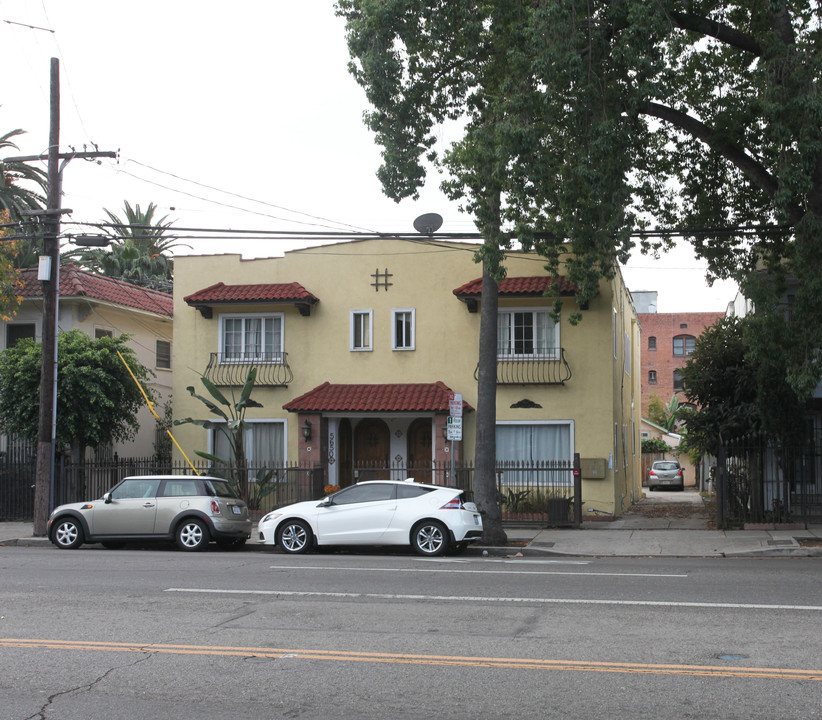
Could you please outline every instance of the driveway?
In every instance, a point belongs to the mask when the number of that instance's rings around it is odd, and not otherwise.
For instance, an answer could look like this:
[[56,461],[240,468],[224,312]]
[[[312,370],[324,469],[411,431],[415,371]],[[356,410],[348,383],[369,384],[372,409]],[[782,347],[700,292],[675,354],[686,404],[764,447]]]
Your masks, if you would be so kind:
[[687,488],[683,491],[650,491],[643,487],[645,496],[636,503],[618,519],[611,523],[611,527],[655,529],[711,529],[713,514],[712,506],[706,502],[695,488]]

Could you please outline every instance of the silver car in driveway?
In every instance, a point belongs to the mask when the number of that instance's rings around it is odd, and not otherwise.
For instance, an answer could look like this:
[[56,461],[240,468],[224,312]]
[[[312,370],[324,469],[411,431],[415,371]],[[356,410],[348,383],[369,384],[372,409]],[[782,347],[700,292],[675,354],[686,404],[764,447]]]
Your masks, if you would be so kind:
[[654,462],[648,472],[648,487],[650,491],[661,489],[662,487],[683,490],[684,488],[684,473],[678,461],[664,460]]
[[137,476],[125,478],[98,500],[59,506],[50,514],[47,537],[60,549],[74,549],[85,543],[101,543],[107,547],[118,547],[127,542],[159,541],[174,541],[180,549],[187,551],[201,551],[213,540],[221,547],[230,548],[242,547],[250,536],[252,527],[247,505],[236,493],[232,485],[225,479],[201,476]]

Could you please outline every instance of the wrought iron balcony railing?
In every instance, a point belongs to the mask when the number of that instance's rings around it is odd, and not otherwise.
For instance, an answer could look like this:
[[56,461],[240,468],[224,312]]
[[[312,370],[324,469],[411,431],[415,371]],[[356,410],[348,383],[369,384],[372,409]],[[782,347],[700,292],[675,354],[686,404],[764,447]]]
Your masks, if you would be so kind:
[[[562,385],[572,377],[571,369],[565,357],[564,348],[560,348],[548,354],[533,356],[508,356],[502,355],[497,357],[497,385]],[[478,379],[478,365],[473,376]]]
[[235,356],[228,356],[224,353],[211,353],[208,365],[204,373],[205,377],[218,386],[242,386],[251,367],[257,367],[256,384],[262,386],[277,386],[284,387],[293,381],[293,374],[287,362],[287,353],[260,353],[251,357],[239,358]]

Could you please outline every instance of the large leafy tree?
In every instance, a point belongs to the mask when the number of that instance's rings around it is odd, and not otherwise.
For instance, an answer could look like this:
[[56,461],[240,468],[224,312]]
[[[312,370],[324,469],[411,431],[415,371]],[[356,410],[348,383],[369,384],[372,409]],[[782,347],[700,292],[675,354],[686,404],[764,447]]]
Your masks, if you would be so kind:
[[763,348],[759,345],[760,323],[776,327],[770,342],[777,347],[783,340],[777,329],[785,326],[766,315],[744,318],[724,318],[705,330],[696,341],[694,352],[681,370],[686,398],[700,409],[683,414],[687,448],[696,452],[718,455],[720,446],[748,434],[763,431],[774,437],[784,439],[801,437],[804,427],[803,407],[799,397],[789,385],[786,370],[788,359],[774,347]]
[[[797,285],[784,354],[788,354],[788,375],[799,396],[808,397],[822,371],[822,273],[822,97],[819,92],[822,47],[818,0],[740,0],[736,3],[695,0],[545,0],[539,2],[438,0],[338,0],[338,11],[346,18],[353,73],[365,89],[372,108],[365,117],[383,151],[384,162],[378,174],[389,197],[415,196],[425,176],[426,159],[449,172],[444,189],[473,215],[486,240],[481,256],[492,279],[502,275],[500,251],[514,238],[543,254],[552,273],[565,261],[565,274],[577,284],[580,304],[597,293],[599,277],[611,274],[614,261],[626,261],[638,229],[679,228],[709,265],[709,278],[732,277],[742,281],[762,312],[770,311],[789,280]],[[440,155],[436,150],[440,125],[459,119],[464,137]],[[657,252],[669,242],[666,235],[642,235],[643,249]],[[483,353],[481,349],[478,427],[483,414]],[[759,281],[758,269],[768,270],[767,282]],[[737,228],[760,227],[753,235]]]
[[[86,447],[104,447],[114,442],[132,439],[139,426],[136,415],[144,400],[142,394],[118,355],[118,351],[126,360],[137,378],[144,384],[151,372],[140,364],[127,344],[128,337],[93,339],[78,330],[71,330],[58,335],[58,354],[56,448],[70,446],[75,457],[82,457]],[[35,441],[38,433],[41,355],[40,345],[28,338],[0,353],[0,432],[14,434]]]
[[175,236],[168,233],[174,221],[168,221],[168,215],[155,219],[157,208],[153,202],[143,211],[138,203],[134,206],[125,200],[123,218],[105,208],[108,221],[104,224],[114,236],[109,248],[78,249],[70,251],[66,254],[88,270],[141,285],[169,291],[173,277],[173,260],[170,251],[179,245]]

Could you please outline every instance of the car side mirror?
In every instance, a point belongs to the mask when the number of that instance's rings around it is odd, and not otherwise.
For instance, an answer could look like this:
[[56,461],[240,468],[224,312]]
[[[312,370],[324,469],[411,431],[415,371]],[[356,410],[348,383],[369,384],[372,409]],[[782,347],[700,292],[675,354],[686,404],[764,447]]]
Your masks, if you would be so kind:
[[112,501],[111,493],[110,492],[106,492],[103,496],[104,502],[106,504],[110,504]]
[[333,505],[334,503],[333,499],[330,497],[325,497],[318,505],[318,507],[327,507]]

